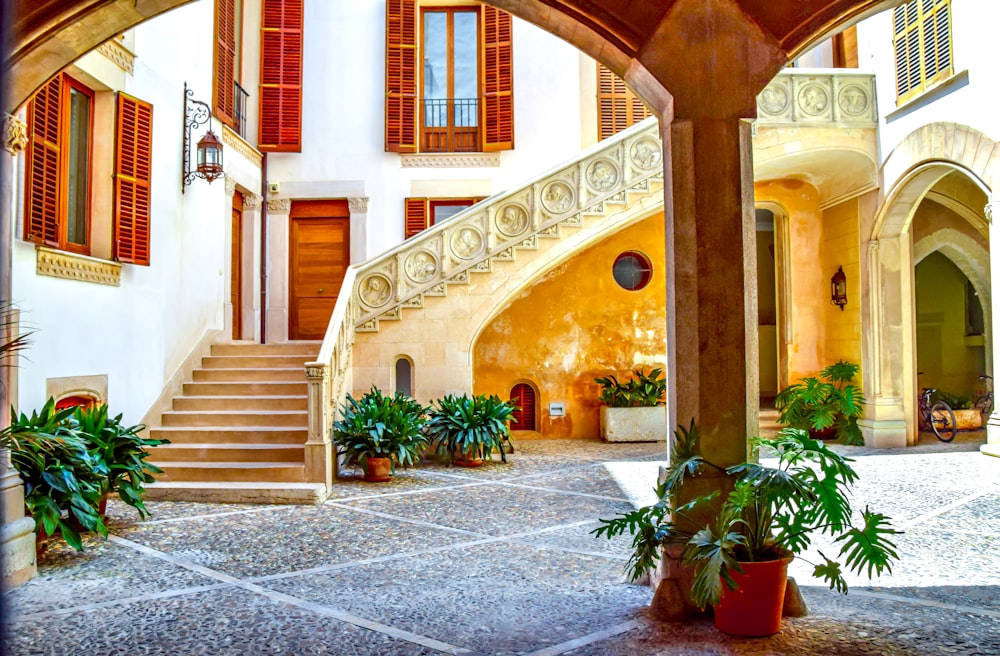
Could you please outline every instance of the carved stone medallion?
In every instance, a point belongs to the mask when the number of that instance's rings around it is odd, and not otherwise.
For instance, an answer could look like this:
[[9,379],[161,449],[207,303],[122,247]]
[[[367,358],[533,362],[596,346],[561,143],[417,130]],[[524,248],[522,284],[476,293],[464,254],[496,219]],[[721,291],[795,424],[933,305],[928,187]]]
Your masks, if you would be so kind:
[[758,98],[759,106],[768,114],[775,115],[783,113],[788,107],[789,98],[787,90],[779,84],[771,84],[765,88]]
[[638,139],[631,147],[630,154],[632,162],[641,169],[649,170],[659,166],[662,156],[662,149],[659,143],[653,139],[649,138]]
[[556,181],[550,183],[543,188],[541,199],[542,205],[550,212],[554,214],[561,214],[571,209],[575,202],[575,192],[566,182]]
[[389,302],[392,296],[392,285],[389,279],[385,276],[381,274],[373,274],[368,276],[362,281],[359,293],[361,300],[370,307],[377,308],[382,306]]
[[404,270],[408,278],[414,282],[422,284],[431,281],[438,271],[438,262],[436,257],[428,251],[424,250],[418,250],[407,257],[404,264]]
[[819,84],[814,83],[805,85],[798,93],[798,103],[801,110],[805,113],[811,116],[817,116],[826,111],[829,106],[829,95],[825,89]]
[[603,192],[613,188],[620,178],[617,166],[610,160],[603,158],[595,161],[590,164],[587,170],[587,179],[593,189]]
[[501,208],[496,215],[495,220],[498,231],[509,237],[515,237],[523,233],[528,228],[528,215],[526,210],[518,204],[508,204]]
[[485,242],[483,236],[476,228],[470,227],[463,227],[454,233],[451,237],[450,241],[451,249],[455,256],[461,259],[466,260],[472,259],[482,252]]
[[849,84],[840,89],[838,96],[838,105],[843,112],[851,116],[859,116],[865,113],[869,106],[868,94],[862,86],[855,84]]

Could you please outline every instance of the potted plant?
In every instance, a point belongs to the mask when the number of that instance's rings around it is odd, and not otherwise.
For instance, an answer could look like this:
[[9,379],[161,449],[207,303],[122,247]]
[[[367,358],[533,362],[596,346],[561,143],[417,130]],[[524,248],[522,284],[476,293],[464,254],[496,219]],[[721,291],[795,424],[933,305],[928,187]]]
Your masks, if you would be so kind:
[[857,422],[863,415],[864,396],[860,388],[853,381],[860,368],[857,364],[841,360],[822,369],[819,377],[807,377],[785,388],[776,395],[774,403],[779,413],[779,423],[789,427],[807,430],[817,439],[838,439],[846,445],[864,445],[864,440]]
[[932,404],[941,401],[946,402],[953,412],[956,422],[956,430],[977,430],[983,426],[983,415],[980,409],[976,407],[974,399],[969,395],[952,394],[938,390],[931,398]]
[[666,378],[662,374],[662,369],[655,368],[647,373],[640,368],[633,371],[631,380],[621,382],[613,375],[594,379],[601,386],[600,399],[603,403],[600,413],[601,435],[604,440],[610,442],[643,441],[664,441],[666,437],[666,414],[664,409],[666,388]]
[[98,510],[101,498],[104,494],[108,472],[107,465],[88,450],[87,442],[70,426],[69,418],[75,410],[71,408],[56,411],[54,399],[49,399],[41,410],[30,415],[12,413],[12,423],[0,432],[0,445],[10,450],[11,462],[22,478],[25,488],[25,507],[36,521],[36,533],[39,543],[59,531],[68,544],[78,550],[84,549],[78,527],[107,537],[108,531]]
[[[675,431],[676,443],[668,469],[658,490],[660,502],[603,521],[594,533],[610,538],[628,532],[633,535],[633,553],[625,568],[633,580],[654,567],[663,546],[677,545],[681,561],[694,569],[690,590],[691,600],[697,608],[714,607],[716,625],[721,631],[748,636],[770,635],[779,631],[788,562],[809,549],[814,536],[827,535],[841,548],[835,559],[820,552],[812,573],[842,593],[848,592],[842,568],[869,575],[891,572],[891,561],[899,559],[889,536],[897,534],[886,516],[864,509],[857,524],[850,503],[850,487],[859,478],[850,465],[851,460],[836,453],[801,429],[786,428],[773,438],[756,438],[752,443],[755,450],[765,448],[774,452],[776,467],[749,461],[722,469],[697,454],[697,429],[692,421],[691,428]],[[732,490],[720,504],[719,491],[686,499],[684,487],[705,474],[710,467],[731,483]]]
[[424,429],[431,442],[436,444],[436,453],[454,463],[465,466],[479,466],[491,458],[494,448],[499,451],[502,462],[507,463],[504,442],[510,445],[509,424],[515,410],[514,404],[502,400],[496,395],[478,395],[473,397],[449,395],[437,400],[428,411],[428,420]]
[[346,402],[341,411],[341,419],[334,421],[332,428],[332,442],[341,449],[341,453],[348,465],[364,467],[364,480],[379,482],[390,480],[397,466],[407,467],[414,464],[427,444],[427,439],[422,431],[425,408],[399,391],[393,396],[386,396],[374,385],[369,392],[356,401],[349,393]]
[[72,427],[85,442],[90,453],[107,467],[104,495],[99,510],[103,517],[108,494],[117,494],[122,501],[136,509],[143,520],[150,515],[143,502],[144,485],[155,481],[154,474],[163,473],[160,468],[146,461],[149,455],[147,448],[169,443],[166,439],[145,438],[140,434],[146,427],[142,424],[126,427],[122,422],[122,413],[110,419],[106,403],[87,407],[76,407],[70,418]]

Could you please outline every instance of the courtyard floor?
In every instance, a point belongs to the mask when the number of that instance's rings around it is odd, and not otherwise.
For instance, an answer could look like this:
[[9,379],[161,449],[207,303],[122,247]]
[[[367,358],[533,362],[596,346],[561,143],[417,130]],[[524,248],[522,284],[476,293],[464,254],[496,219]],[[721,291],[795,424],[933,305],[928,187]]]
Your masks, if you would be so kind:
[[470,469],[425,465],[401,473],[388,485],[346,480],[322,506],[251,506],[155,502],[151,520],[141,523],[130,508],[114,501],[109,509],[112,536],[107,540],[90,539],[83,554],[55,544],[40,558],[38,578],[4,595],[8,613],[3,635],[11,654],[207,654],[532,654],[536,655],[907,654],[1000,654],[1000,459],[980,455],[981,433],[944,445],[931,441],[899,451],[841,447],[854,458],[861,478],[855,501],[889,514],[905,533],[897,539],[901,560],[888,578],[855,584],[846,598],[815,583],[803,565],[794,570],[812,614],[801,619],[785,619],[782,632],[768,639],[739,639],[717,633],[707,617],[680,624],[655,623],[644,615],[652,590],[623,582],[622,567],[629,551],[629,540],[610,541],[589,535],[599,519],[649,501],[664,446],[552,440],[520,441],[509,463]]

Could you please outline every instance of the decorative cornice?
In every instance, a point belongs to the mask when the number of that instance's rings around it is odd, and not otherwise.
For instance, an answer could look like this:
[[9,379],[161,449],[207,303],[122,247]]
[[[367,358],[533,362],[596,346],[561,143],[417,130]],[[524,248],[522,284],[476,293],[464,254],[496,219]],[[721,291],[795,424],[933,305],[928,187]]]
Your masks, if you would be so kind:
[[495,153],[421,153],[417,154],[400,154],[401,166],[404,168],[477,168],[500,167],[500,153]]
[[28,136],[26,123],[12,115],[4,113],[2,117],[2,148],[14,156],[23,151],[27,144]]
[[254,164],[258,167],[262,167],[262,154],[242,138],[232,129],[223,123],[222,136],[223,143],[231,147],[235,151]]
[[262,201],[262,197],[258,194],[251,194],[243,194],[243,209],[256,210],[260,208]]
[[875,96],[874,75],[854,73],[823,73],[784,71],[773,79],[757,97],[757,118],[755,125],[789,124],[822,126],[831,124],[875,127],[879,123]]
[[368,211],[369,197],[348,197],[349,210],[351,214],[366,214]]
[[115,64],[124,71],[130,74],[134,74],[134,63],[135,55],[118,42],[117,38],[113,38],[97,47],[96,51],[100,53]]
[[278,213],[284,213],[286,214],[290,212],[291,203],[291,199],[269,199],[267,202],[267,207],[269,212]]
[[41,246],[36,246],[36,274],[48,276],[114,286],[120,286],[120,276],[122,265],[118,263],[91,257],[56,250]]

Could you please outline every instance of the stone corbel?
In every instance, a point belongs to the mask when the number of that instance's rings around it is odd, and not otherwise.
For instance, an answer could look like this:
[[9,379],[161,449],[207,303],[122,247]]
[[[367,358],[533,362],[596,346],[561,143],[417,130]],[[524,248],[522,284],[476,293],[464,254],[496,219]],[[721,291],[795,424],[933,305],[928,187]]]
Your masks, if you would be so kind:
[[245,194],[243,197],[243,207],[247,210],[253,210],[255,211],[260,209],[262,202],[262,197],[258,194]]
[[368,210],[369,197],[352,197],[348,198],[349,210],[351,214],[367,214]]
[[28,139],[27,125],[15,116],[4,113],[2,119],[2,148],[12,155],[17,155],[25,149]]
[[228,197],[232,198],[235,194],[237,183],[236,179],[226,174],[225,179],[225,192]]
[[290,199],[269,199],[267,202],[268,211],[272,213],[282,214],[286,214],[290,213],[291,201]]

